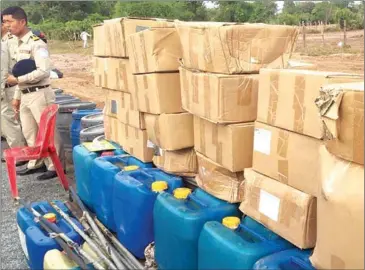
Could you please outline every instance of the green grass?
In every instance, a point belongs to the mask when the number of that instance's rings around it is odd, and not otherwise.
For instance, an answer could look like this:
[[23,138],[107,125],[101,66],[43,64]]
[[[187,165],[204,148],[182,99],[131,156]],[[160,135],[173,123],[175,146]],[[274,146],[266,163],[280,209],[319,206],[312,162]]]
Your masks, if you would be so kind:
[[83,55],[92,55],[93,53],[93,48],[92,41],[88,43],[89,47],[85,49],[84,50],[82,41],[69,41],[49,40],[48,43],[49,49],[52,54],[58,54],[73,53]]

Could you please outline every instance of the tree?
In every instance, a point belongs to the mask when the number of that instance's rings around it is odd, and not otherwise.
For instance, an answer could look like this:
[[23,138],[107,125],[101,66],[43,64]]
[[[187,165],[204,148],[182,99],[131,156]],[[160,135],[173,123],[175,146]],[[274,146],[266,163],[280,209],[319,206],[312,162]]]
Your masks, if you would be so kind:
[[334,12],[335,10],[331,2],[321,2],[316,4],[312,12],[312,18],[316,21],[324,21],[326,24],[330,22],[333,18]]
[[294,0],[284,0],[283,13],[294,14],[298,11],[297,10],[296,6],[294,2]]
[[316,5],[314,2],[301,2],[297,4],[297,13],[310,13],[308,14],[312,13],[312,12]]
[[258,0],[253,3],[253,10],[249,20],[251,22],[258,22],[262,23],[269,22],[274,18],[277,11],[277,6],[274,0]]
[[221,1],[220,3],[219,1],[219,6],[217,9],[216,15],[213,19],[214,21],[233,22],[248,22],[253,11],[253,4],[246,2],[239,2]]

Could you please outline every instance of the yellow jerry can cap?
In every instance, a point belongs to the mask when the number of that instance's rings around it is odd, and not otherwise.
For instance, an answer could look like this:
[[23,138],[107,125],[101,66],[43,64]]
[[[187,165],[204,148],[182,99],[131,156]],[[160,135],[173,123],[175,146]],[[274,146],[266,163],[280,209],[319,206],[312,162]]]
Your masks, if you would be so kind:
[[238,217],[231,216],[223,218],[222,223],[222,224],[230,229],[234,230],[237,229],[240,223],[240,219]]
[[139,166],[135,165],[129,165],[131,166],[126,166],[122,169],[125,171],[133,171],[139,169]]
[[178,188],[173,191],[173,193],[174,197],[178,199],[185,199],[191,194],[192,190],[189,188]]
[[168,183],[165,181],[154,181],[151,186],[152,191],[156,192],[160,192],[165,190],[168,189]]
[[48,213],[43,216],[43,217],[50,222],[55,223],[56,221],[56,214],[52,213]]

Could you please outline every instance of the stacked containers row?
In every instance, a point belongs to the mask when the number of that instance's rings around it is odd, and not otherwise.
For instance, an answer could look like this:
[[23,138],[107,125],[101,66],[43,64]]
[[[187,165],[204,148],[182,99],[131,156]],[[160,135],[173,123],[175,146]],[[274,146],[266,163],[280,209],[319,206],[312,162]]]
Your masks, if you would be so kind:
[[193,133],[193,116],[182,109],[178,59],[182,56],[181,44],[175,28],[172,23],[170,27],[155,27],[147,29],[129,36],[127,43],[128,52],[131,52],[130,59],[131,70],[133,74],[135,85],[133,94],[135,98],[138,110],[143,111],[149,141],[147,147],[153,151],[153,161],[156,166],[167,172],[183,175],[194,176],[197,170],[197,162],[195,153],[193,148],[194,144]]

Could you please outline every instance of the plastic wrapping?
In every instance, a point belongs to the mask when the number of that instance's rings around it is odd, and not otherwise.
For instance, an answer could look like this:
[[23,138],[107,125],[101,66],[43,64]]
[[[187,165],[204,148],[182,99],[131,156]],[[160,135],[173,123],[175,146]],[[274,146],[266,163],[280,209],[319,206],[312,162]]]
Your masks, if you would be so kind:
[[153,162],[155,166],[169,173],[177,174],[181,176],[194,177],[197,172],[197,159],[194,148],[185,149],[174,151],[168,151],[160,149],[157,152],[156,150],[153,158]]
[[211,121],[217,123],[251,122],[256,120],[257,112],[258,88],[258,81],[259,75],[227,75],[194,71],[181,67],[180,68],[181,96],[183,108],[193,114]]
[[325,137],[327,148],[331,153],[346,160],[358,163],[364,165],[364,82],[358,82],[356,83],[349,83],[328,85],[322,88],[319,96],[316,100],[316,104],[322,117],[323,125],[325,132]]
[[364,269],[364,166],[340,159],[329,153],[324,146],[320,149],[322,170],[322,194],[318,199],[317,240],[313,255],[310,259],[313,265],[318,269]]
[[246,73],[253,73],[258,72],[260,68],[273,65],[278,67],[282,67],[290,57],[295,48],[298,31],[295,27],[289,26],[284,26],[260,24],[238,24],[195,22],[194,23],[188,22],[174,21],[181,41],[183,53],[183,64],[189,68],[209,72],[229,74]]
[[148,136],[151,141],[162,149],[171,151],[174,150],[178,150],[193,147],[194,145],[193,117],[190,113],[180,113],[178,114],[163,114],[159,115],[147,114],[144,115]]
[[235,203],[243,201],[244,189],[244,172],[232,172],[228,170],[223,168],[206,157],[199,153],[197,153],[198,161],[198,174],[195,179],[199,187],[214,196],[218,198],[226,201],[231,203]]
[[298,247],[303,249],[315,247],[316,242],[316,221],[317,213],[316,198],[312,196],[286,185],[256,172],[248,168],[245,172],[245,180],[244,199],[240,206],[240,210],[245,214],[255,219],[266,227]]
[[177,60],[182,57],[182,53],[180,40],[176,30],[174,27],[163,27],[159,28],[151,28],[134,34],[129,36],[126,41],[127,49],[130,53],[130,58],[131,70],[133,74],[139,74],[157,72],[177,71],[179,64]]

